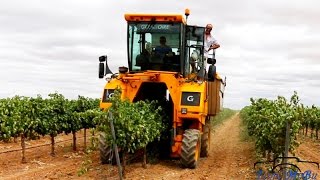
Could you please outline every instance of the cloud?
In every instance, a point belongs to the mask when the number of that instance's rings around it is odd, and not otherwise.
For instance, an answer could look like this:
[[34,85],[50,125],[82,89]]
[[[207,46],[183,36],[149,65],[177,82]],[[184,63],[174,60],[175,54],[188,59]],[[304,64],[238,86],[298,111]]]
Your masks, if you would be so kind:
[[279,95],[290,96],[296,89],[304,103],[320,105],[320,86],[319,82],[320,54],[318,50],[320,43],[320,27],[317,19],[320,14],[318,1],[314,0],[307,1],[289,0],[281,1],[271,0],[262,2],[245,0],[241,1],[222,0],[197,2],[190,0],[181,1],[175,0],[152,1],[146,0],[135,1],[127,0],[120,1],[86,0],[51,1],[31,0],[27,2],[13,0],[0,2],[0,76],[6,78],[0,78],[0,98],[18,94],[32,96],[39,94],[45,95],[56,90],[68,97],[75,98],[79,94],[91,97],[100,97],[105,81],[98,79],[98,56],[103,55],[108,55],[108,61],[112,71],[117,71],[118,66],[126,66],[127,62],[126,45],[126,23],[124,19],[124,13],[168,13],[183,14],[186,7],[192,11],[188,19],[188,23],[201,26],[211,22],[214,26],[213,34],[222,47],[217,50],[217,69],[222,76],[227,78],[227,85],[225,93],[225,107],[239,109],[248,104],[250,97],[258,97],[275,98]]

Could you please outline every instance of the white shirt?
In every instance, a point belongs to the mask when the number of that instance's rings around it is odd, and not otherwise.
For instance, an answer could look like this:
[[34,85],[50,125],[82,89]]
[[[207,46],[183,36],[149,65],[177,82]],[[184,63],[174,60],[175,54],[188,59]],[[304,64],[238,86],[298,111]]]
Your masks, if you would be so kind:
[[[206,38],[204,42],[204,55],[207,59],[208,55],[209,51],[208,51],[211,45],[216,44],[218,43],[216,39],[211,36],[213,35],[208,35],[210,36],[204,37]],[[215,51],[214,49],[213,51]]]

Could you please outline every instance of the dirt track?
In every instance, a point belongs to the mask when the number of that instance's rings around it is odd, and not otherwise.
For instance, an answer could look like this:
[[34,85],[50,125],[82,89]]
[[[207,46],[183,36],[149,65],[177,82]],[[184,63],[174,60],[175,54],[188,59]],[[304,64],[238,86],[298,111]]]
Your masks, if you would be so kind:
[[[177,160],[170,160],[162,161],[157,164],[148,165],[147,169],[142,168],[141,163],[130,164],[126,169],[126,179],[132,179],[136,180],[145,179],[236,179],[255,179],[255,172],[252,167],[255,161],[254,154],[254,143],[242,140],[241,135],[241,127],[238,113],[223,123],[214,128],[211,134],[211,147],[209,157],[200,159],[197,169],[182,169]],[[56,150],[56,157],[49,156],[50,150],[50,146],[46,146],[33,149],[27,150],[26,155],[28,163],[21,165],[21,151],[16,152],[0,154],[0,179],[89,179],[118,179],[117,166],[103,165],[99,164],[99,156],[98,152],[94,152],[90,159],[93,163],[88,168],[89,171],[80,177],[77,174],[83,163],[85,158],[81,148],[83,142],[79,139],[78,144],[80,152],[72,152],[71,142],[62,143],[57,145]],[[306,160],[320,161],[320,142],[305,138],[297,151],[297,156]],[[19,148],[19,143],[0,143],[0,152],[7,150]],[[48,138],[41,138],[40,140],[27,142],[29,146],[46,143],[50,142]],[[57,141],[71,138],[71,136],[60,135],[57,139]],[[316,168],[306,165],[300,169],[309,169],[317,173]],[[83,134],[79,133],[78,137]]]
[[240,140],[240,120],[238,115],[234,115],[234,116],[215,128],[211,134],[211,147],[209,157],[201,159],[198,165],[197,169],[180,169],[178,161],[174,162],[166,162],[151,166],[147,170],[140,167],[135,168],[133,171],[127,174],[127,179],[254,179],[255,174],[252,170],[254,159],[254,144],[242,141]]

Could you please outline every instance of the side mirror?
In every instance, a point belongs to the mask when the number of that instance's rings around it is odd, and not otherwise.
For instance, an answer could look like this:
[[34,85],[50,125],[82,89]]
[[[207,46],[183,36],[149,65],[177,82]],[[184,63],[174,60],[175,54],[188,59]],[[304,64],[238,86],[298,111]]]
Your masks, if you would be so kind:
[[112,74],[112,73],[109,67],[108,66],[107,57],[106,55],[104,56],[100,56],[99,59],[99,78],[103,78],[106,74]]
[[211,58],[207,58],[207,62],[208,64],[212,64],[212,65],[216,64],[216,59]]
[[107,57],[108,56],[100,56],[99,58],[99,62],[103,62],[106,61]]
[[100,79],[104,77],[105,74],[104,63],[100,62],[99,65],[99,77]]

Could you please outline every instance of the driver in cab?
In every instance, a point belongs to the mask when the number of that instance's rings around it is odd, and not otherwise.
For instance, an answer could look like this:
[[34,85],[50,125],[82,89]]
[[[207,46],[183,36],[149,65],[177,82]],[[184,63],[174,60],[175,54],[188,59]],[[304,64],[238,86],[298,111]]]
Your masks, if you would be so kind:
[[172,50],[172,48],[167,45],[166,44],[166,38],[165,36],[161,36],[160,39],[160,45],[155,47],[155,54],[160,56],[162,60],[165,56],[171,56],[173,55]]

